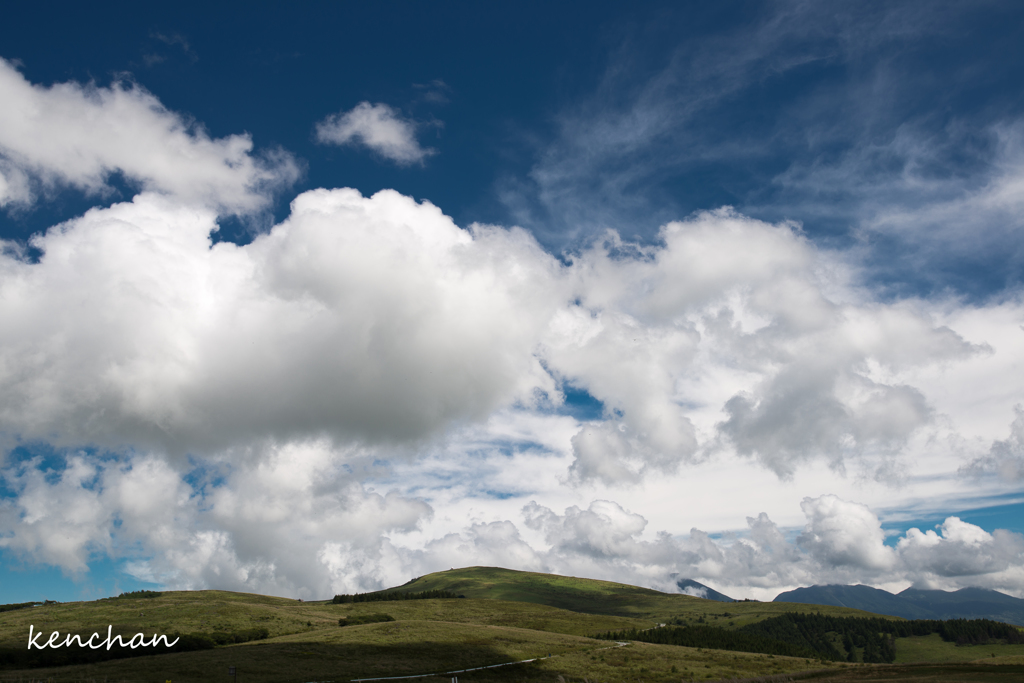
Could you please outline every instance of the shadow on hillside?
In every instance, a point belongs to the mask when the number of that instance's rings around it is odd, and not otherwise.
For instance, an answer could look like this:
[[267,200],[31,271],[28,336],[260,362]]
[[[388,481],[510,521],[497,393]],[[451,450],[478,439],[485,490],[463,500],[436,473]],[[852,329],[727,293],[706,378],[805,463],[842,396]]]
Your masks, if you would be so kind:
[[[68,663],[66,658],[54,657],[54,652],[34,651],[31,662],[19,652],[5,651],[0,656],[11,655],[16,661],[0,661],[0,681],[17,681],[37,679],[65,681],[171,680],[175,683],[216,680],[227,676],[229,667],[235,667],[239,683],[260,683],[264,681],[349,681],[355,679],[418,675],[437,673],[448,682],[454,676],[468,680],[522,680],[531,666],[519,664],[487,670],[487,676],[471,675],[485,672],[445,673],[457,670],[510,662],[514,658],[488,644],[420,642],[396,645],[297,643],[259,643],[190,652],[132,657],[95,663]],[[523,655],[522,659],[546,656],[546,651]],[[421,678],[413,681],[424,683],[431,679]]]
[[[839,672],[834,671],[812,674],[807,677],[821,683],[924,683],[1014,683],[1024,680],[1024,665],[998,665],[967,663],[950,664],[874,665],[845,669]],[[805,678],[796,673],[790,677],[794,680]],[[760,679],[749,679],[752,683]]]

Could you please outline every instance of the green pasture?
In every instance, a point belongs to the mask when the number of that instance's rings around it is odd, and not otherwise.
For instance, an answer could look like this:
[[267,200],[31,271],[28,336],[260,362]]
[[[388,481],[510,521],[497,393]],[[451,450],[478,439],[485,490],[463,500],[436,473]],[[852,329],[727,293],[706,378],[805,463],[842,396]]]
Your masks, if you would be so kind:
[[[440,678],[416,680],[448,680],[456,674],[461,681],[543,681],[557,683],[559,676],[571,680],[670,682],[684,680],[706,680],[792,673],[824,665],[808,660],[634,643],[624,646],[577,636],[506,627],[410,620],[322,630],[211,650],[127,659],[82,666],[0,672],[0,681],[46,680],[51,681],[173,681],[177,683],[224,680],[229,667],[235,667],[240,680],[249,683],[296,683],[312,681],[347,681],[351,679],[438,673]],[[443,675],[450,671],[533,658],[544,658],[536,662],[486,670]]]
[[896,664],[915,664],[929,662],[937,663],[956,662],[968,662],[987,658],[1024,657],[1024,645],[1002,645],[998,644],[957,646],[953,643],[943,641],[938,634],[896,639]]
[[[576,683],[663,683],[793,676],[828,681],[977,681],[1024,680],[1002,675],[1024,670],[1024,646],[975,646],[958,648],[935,637],[897,640],[898,666],[835,664],[816,660],[641,643],[620,644],[586,637],[602,632],[632,628],[644,629],[672,621],[705,623],[732,628],[786,612],[812,611],[841,616],[867,616],[858,610],[784,603],[722,603],[608,582],[489,568],[470,568],[423,576],[394,590],[450,590],[466,598],[335,604],[221,591],[166,592],[157,597],[46,605],[0,613],[0,652],[26,648],[30,624],[37,631],[105,635],[108,623],[120,635],[234,632],[266,627],[268,639],[206,650],[130,658],[85,665],[17,670],[0,666],[0,682],[143,681],[228,681],[228,667],[236,667],[239,683],[302,683],[438,673],[409,683],[441,683],[457,675],[462,683],[513,683],[533,681]],[[340,627],[337,620],[383,612],[395,621]],[[453,674],[446,672],[535,658],[531,663]]]
[[661,623],[677,618],[687,622],[695,622],[702,617],[712,626],[736,627],[788,612],[813,611],[828,615],[857,617],[878,616],[864,611],[842,607],[801,605],[793,603],[734,602],[722,603],[680,594],[663,593],[655,590],[606,581],[485,567],[473,567],[440,572],[417,578],[396,589],[404,591],[449,590],[469,598],[502,600],[542,604],[576,612],[627,617]]
[[386,611],[397,620],[425,620],[512,627],[575,635],[589,635],[600,632],[634,627],[645,628],[653,625],[650,621],[604,615],[583,614],[537,604],[499,601],[460,599],[353,603],[337,605],[321,602],[300,602],[290,599],[221,591],[166,592],[157,598],[55,604],[0,613],[0,647],[26,647],[30,623],[37,631],[88,634],[98,630],[105,637],[108,623],[116,634],[130,635],[140,632],[150,635],[154,633],[235,631],[259,627],[267,628],[271,636],[312,634],[322,629],[338,629],[338,618]]

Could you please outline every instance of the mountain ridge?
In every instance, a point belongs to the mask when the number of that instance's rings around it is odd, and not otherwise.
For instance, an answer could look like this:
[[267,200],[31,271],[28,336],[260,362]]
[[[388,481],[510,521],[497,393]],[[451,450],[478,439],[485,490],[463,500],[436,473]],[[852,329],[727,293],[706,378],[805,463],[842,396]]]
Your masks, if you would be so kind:
[[964,588],[957,591],[949,591],[909,588],[896,594],[870,586],[856,585],[829,584],[803,587],[781,593],[772,602],[827,605],[850,608],[910,619],[986,619],[1024,626],[1024,600],[994,590],[978,588]]

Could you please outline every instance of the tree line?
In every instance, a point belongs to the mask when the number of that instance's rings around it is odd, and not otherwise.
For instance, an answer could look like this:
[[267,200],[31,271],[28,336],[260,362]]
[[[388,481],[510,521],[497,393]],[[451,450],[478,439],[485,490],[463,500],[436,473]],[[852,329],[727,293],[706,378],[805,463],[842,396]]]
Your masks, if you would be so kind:
[[6,604],[0,605],[0,613],[4,612],[33,607],[43,603],[33,602],[26,602],[24,603],[16,603]]
[[692,625],[694,626],[669,627],[641,630],[635,628],[595,635],[595,638],[620,641],[634,641],[690,647],[800,657],[818,657],[817,653],[812,649],[770,637],[707,625]]
[[991,643],[1024,644],[1024,634],[1012,625],[985,619],[921,620],[898,621],[871,617],[840,617],[811,613],[787,613],[732,630],[703,624],[642,630],[632,629],[602,634],[594,637],[613,640],[634,640],[654,643],[789,656],[810,657],[835,661],[891,663],[895,660],[895,639],[900,637],[923,636],[938,633],[943,640],[960,646]]
[[386,601],[430,599],[448,599],[461,597],[450,590],[437,589],[417,592],[381,591],[377,592],[335,595],[332,602],[334,604]]
[[153,598],[161,596],[162,592],[147,590],[136,590],[138,591],[123,592],[117,596],[117,599],[128,599],[149,598]]

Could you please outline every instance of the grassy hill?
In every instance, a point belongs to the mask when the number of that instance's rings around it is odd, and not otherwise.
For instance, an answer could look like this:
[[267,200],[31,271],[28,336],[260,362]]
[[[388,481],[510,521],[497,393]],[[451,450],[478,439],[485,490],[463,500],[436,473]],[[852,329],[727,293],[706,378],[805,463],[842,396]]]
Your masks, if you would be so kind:
[[0,647],[25,646],[29,624],[37,630],[85,633],[112,625],[115,633],[185,633],[247,630],[256,627],[267,628],[270,637],[309,633],[325,628],[338,628],[338,618],[385,611],[400,620],[420,620],[504,626],[575,635],[585,635],[632,626],[649,627],[648,621],[610,616],[581,614],[537,604],[474,600],[420,600],[334,605],[327,602],[308,602],[251,594],[209,590],[166,592],[156,598],[103,600],[91,602],[62,603],[0,613]]
[[685,622],[695,621],[703,616],[706,622],[723,626],[731,625],[736,627],[788,612],[813,610],[836,616],[876,616],[861,610],[832,606],[800,606],[784,603],[743,602],[725,603],[679,594],[669,594],[650,589],[612,582],[490,567],[471,567],[435,573],[415,579],[393,590],[412,592],[431,590],[448,590],[468,598],[524,602],[546,605],[581,613],[627,617],[657,623],[665,623],[672,619],[680,619]]
[[[626,646],[588,638],[586,634],[631,627],[649,628],[652,621],[614,615],[581,613],[534,603],[487,599],[421,600],[335,604],[220,591],[164,592],[159,597],[56,604],[0,613],[0,647],[24,651],[30,623],[36,631],[87,634],[113,626],[114,633],[184,633],[243,630],[259,626],[268,628],[268,639],[209,650],[131,658],[86,665],[18,670],[0,668],[0,681],[23,681],[27,675],[44,680],[204,681],[222,677],[232,665],[248,682],[335,680],[443,672],[541,657],[541,662],[458,675],[466,681],[557,680],[557,676],[615,681],[644,677],[647,681],[678,680],[680,672],[721,677],[749,677],[766,673],[793,673],[811,667],[808,660],[735,653],[699,652],[693,649],[637,643]],[[338,619],[380,612],[393,616],[394,622],[338,627]]]
[[[880,669],[806,659],[633,642],[625,645],[586,637],[595,633],[632,628],[645,629],[673,619],[692,620],[733,628],[787,611],[808,610],[808,605],[752,602],[722,603],[609,582],[479,567],[430,574],[391,590],[414,592],[437,589],[450,590],[466,598],[335,604],[220,591],[166,592],[151,598],[136,597],[46,605],[0,613],[0,681],[208,681],[222,679],[233,665],[242,683],[334,681],[435,673],[440,676],[411,682],[438,683],[457,676],[466,683],[500,683],[578,681],[665,683],[698,680],[740,679],[823,670],[835,681],[853,681]],[[268,638],[213,649],[138,657],[81,665],[19,669],[3,662],[5,654],[23,656],[30,624],[36,631],[89,634],[97,630],[105,634],[108,623],[119,634],[242,632],[265,628]],[[1024,680],[1024,669],[1009,650],[995,649],[982,655],[1000,654],[975,671],[955,669],[960,681]],[[338,620],[385,612],[395,621],[340,627]],[[531,663],[467,672],[460,670],[535,658]],[[843,616],[863,616],[858,610],[822,607],[820,611]],[[943,657],[944,642],[915,645]],[[1013,671],[1018,678],[998,678]]]

